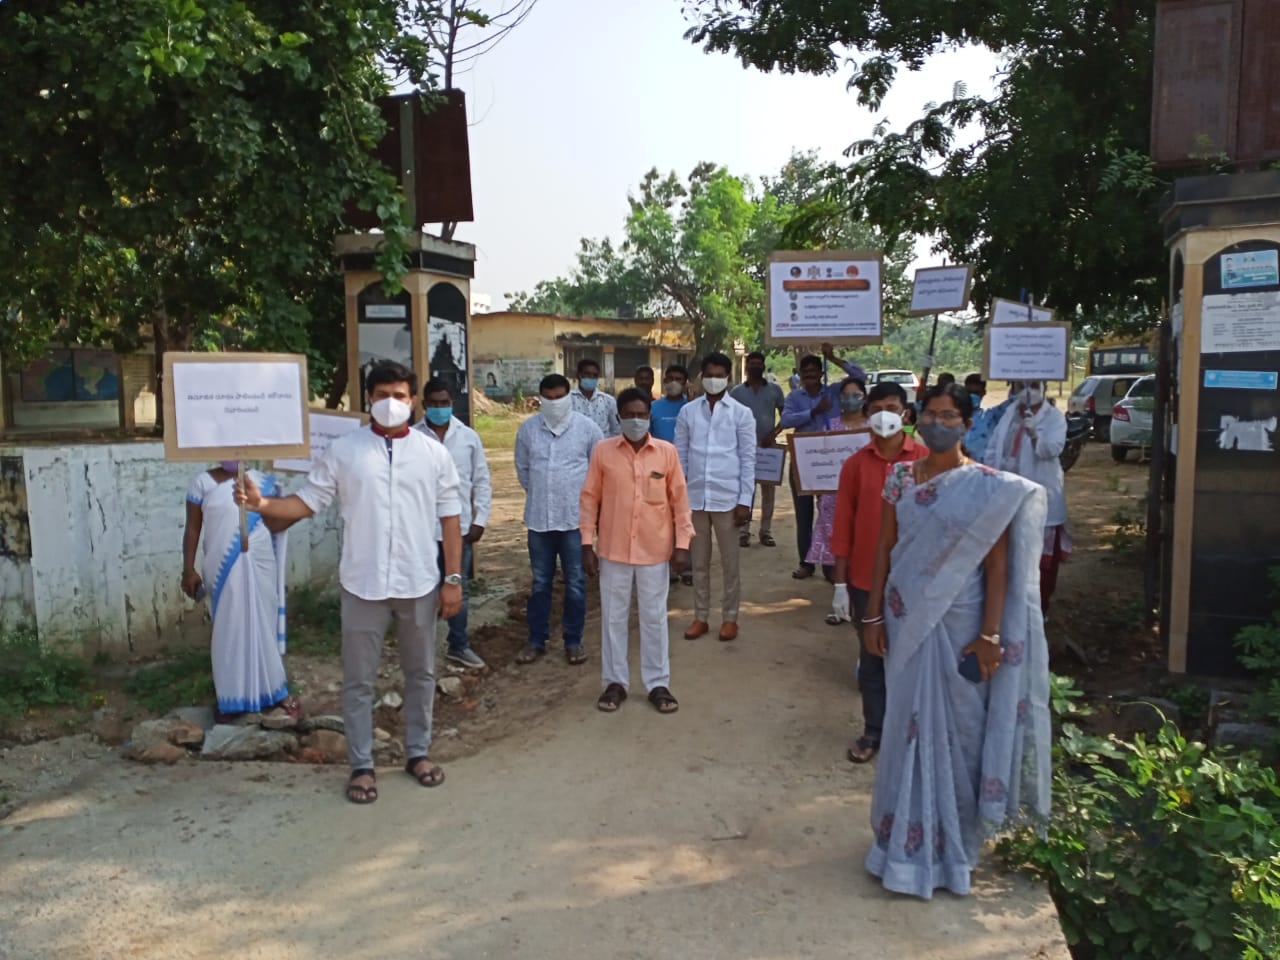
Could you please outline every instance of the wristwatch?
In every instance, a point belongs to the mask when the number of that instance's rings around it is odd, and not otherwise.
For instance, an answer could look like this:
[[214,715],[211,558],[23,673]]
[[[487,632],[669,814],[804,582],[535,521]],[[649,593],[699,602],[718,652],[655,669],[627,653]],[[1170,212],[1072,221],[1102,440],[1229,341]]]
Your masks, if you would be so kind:
[[443,578],[443,582],[448,585],[459,586],[462,584],[463,579],[460,573],[448,574]]
[[1001,640],[999,633],[994,633],[989,635],[984,634],[980,634],[980,638],[994,645],[1000,646]]

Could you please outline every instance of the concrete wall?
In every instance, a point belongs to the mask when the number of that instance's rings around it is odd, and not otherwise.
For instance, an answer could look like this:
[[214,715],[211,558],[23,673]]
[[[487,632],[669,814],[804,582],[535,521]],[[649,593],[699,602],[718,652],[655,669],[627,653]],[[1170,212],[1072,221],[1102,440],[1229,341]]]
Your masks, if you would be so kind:
[[[166,463],[160,442],[104,444],[0,445],[0,457],[10,463],[20,457],[30,556],[22,557],[20,549],[0,552],[0,630],[26,623],[36,625],[44,642],[74,641],[90,653],[101,649],[113,654],[151,653],[162,647],[207,636],[206,605],[193,603],[180,592],[185,489],[201,465]],[[290,584],[335,582],[340,545],[336,513],[332,509],[291,529],[288,554]],[[0,521],[16,529],[22,523],[17,495],[9,489]],[[299,485],[302,478],[282,474],[287,488]]]

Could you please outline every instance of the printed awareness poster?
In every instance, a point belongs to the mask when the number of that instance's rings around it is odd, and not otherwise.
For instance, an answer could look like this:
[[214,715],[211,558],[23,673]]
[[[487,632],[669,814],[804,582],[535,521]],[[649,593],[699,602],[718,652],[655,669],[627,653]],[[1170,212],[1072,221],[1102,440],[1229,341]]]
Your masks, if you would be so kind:
[[882,298],[881,279],[882,257],[880,251],[782,251],[771,255],[767,267],[768,309],[767,343],[807,343],[878,344],[882,342]]
[[1203,354],[1280,350],[1280,291],[1206,295],[1201,302],[1201,350]]

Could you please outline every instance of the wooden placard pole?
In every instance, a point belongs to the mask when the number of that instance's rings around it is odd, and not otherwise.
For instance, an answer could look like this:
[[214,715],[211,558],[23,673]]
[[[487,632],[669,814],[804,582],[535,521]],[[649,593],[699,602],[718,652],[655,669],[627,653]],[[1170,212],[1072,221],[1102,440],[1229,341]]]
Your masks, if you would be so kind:
[[[241,553],[247,553],[249,549],[249,536],[247,510],[244,502],[238,504],[239,513]],[[238,478],[237,483],[239,490],[244,490],[246,473],[243,461],[239,461],[237,467]]]

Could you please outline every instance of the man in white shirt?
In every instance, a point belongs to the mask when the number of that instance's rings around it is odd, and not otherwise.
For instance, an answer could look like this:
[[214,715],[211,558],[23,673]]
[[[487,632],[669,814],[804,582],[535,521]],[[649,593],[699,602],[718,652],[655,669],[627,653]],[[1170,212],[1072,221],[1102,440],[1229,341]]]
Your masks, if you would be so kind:
[[1016,401],[1003,415],[986,445],[984,460],[989,465],[1021,476],[1045,487],[1048,497],[1044,542],[1041,560],[1041,609],[1047,618],[1050,600],[1055,590],[1059,568],[1072,552],[1072,542],[1068,531],[1064,479],[1060,458],[1066,442],[1067,425],[1064,414],[1045,400],[1045,383],[1038,381],[1012,382],[1010,395]]
[[[483,670],[487,664],[470,646],[467,632],[469,593],[469,577],[472,570],[472,545],[480,541],[488,524],[492,501],[491,474],[483,446],[478,433],[453,416],[453,398],[447,382],[434,377],[425,386],[423,392],[425,420],[417,426],[428,436],[440,440],[449,452],[458,472],[461,509],[459,526],[462,533],[462,606],[460,612],[448,620],[447,659],[469,669]],[[442,544],[437,557],[442,576],[444,569],[444,554]]]
[[573,411],[590,418],[607,438],[621,435],[616,402],[613,397],[598,390],[600,369],[597,361],[585,357],[577,365],[578,386],[571,393]]
[[713,352],[701,361],[703,396],[685,405],[677,419],[675,445],[686,476],[695,534],[691,549],[693,575],[695,618],[683,635],[692,640],[709,632],[711,539],[713,530],[719,547],[723,576],[722,622],[718,637],[722,642],[737,639],[740,596],[739,545],[736,530],[749,522],[755,484],[756,422],[750,409],[726,395],[732,363],[727,356]]
[[[374,686],[386,631],[393,616],[397,623],[397,645],[404,682],[406,772],[426,788],[443,783],[444,771],[428,759],[435,685],[434,627],[437,616],[452,617],[460,611],[462,601],[460,503],[457,471],[445,447],[408,426],[416,388],[415,376],[399,363],[383,362],[371,367],[365,382],[373,423],[336,439],[314,466],[297,495],[267,499],[250,479],[236,493],[237,501],[266,518],[301,520],[325,508],[337,496],[344,528],[340,566],[343,674],[343,714],[351,771],[346,798],[362,805],[378,799],[372,753]],[[438,520],[445,559],[443,586],[436,564],[422,562],[436,552]]]
[[583,645],[586,599],[579,517],[579,500],[592,451],[604,434],[588,417],[574,411],[567,378],[551,373],[540,382],[540,412],[520,425],[516,438],[514,459],[518,479],[527,496],[524,514],[532,572],[532,586],[527,608],[528,642],[516,659],[517,664],[531,664],[545,654],[549,636],[553,586],[557,557],[564,575],[565,592],[562,622],[566,661],[573,666],[587,662]]

